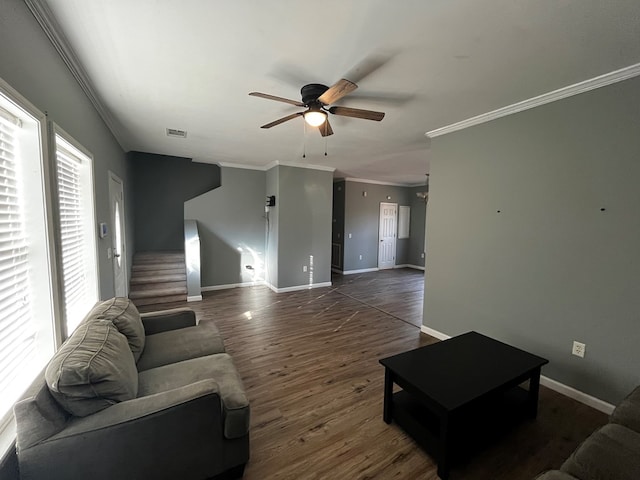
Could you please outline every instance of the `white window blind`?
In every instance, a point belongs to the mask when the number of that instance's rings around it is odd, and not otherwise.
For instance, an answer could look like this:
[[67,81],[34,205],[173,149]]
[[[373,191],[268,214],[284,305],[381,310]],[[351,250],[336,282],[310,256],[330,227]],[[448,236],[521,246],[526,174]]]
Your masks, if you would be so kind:
[[95,253],[95,244],[91,176],[87,174],[91,167],[89,158],[58,135],[56,138],[56,148],[59,213],[59,227],[63,280],[64,305],[68,336],[73,331],[97,300],[97,273]]
[[10,409],[18,394],[15,387],[25,373],[25,369],[31,362],[36,346],[36,330],[32,318],[31,305],[31,291],[28,256],[29,252],[25,228],[22,172],[17,134],[21,122],[9,113],[0,108],[0,418]]

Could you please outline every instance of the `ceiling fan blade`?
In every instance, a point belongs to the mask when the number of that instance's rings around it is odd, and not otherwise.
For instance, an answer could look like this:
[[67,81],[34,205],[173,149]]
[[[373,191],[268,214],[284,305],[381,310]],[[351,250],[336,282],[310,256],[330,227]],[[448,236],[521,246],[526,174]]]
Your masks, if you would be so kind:
[[271,100],[279,101],[300,107],[304,107],[305,105],[299,101],[288,99],[281,97],[271,95],[258,92],[250,92],[249,95]]
[[366,77],[370,75],[375,71],[382,67],[394,57],[396,53],[390,51],[382,52],[383,51],[371,54],[364,58],[348,72],[344,76],[354,83],[359,83]]
[[259,128],[267,129],[285,122],[290,120],[299,116],[302,116],[303,114],[302,112],[298,112],[281,118],[270,123],[264,125]]
[[333,131],[328,118],[327,118],[323,124],[318,127],[319,130],[322,136],[324,137],[328,136],[333,135]]
[[380,121],[384,118],[385,114],[384,112],[379,112],[360,109],[344,107],[335,106],[330,108],[329,111],[333,114],[337,115],[370,120],[376,121]]
[[356,84],[350,81],[343,78],[338,81],[322,94],[318,99],[321,103],[325,105],[329,105],[334,103],[357,88]]

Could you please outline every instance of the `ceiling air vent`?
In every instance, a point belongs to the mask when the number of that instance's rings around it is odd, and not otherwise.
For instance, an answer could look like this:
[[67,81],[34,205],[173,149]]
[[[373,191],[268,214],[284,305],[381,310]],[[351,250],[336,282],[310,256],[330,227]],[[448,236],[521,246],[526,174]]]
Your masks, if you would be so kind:
[[186,130],[182,130],[167,128],[166,131],[167,136],[172,137],[182,138],[186,138],[187,134]]

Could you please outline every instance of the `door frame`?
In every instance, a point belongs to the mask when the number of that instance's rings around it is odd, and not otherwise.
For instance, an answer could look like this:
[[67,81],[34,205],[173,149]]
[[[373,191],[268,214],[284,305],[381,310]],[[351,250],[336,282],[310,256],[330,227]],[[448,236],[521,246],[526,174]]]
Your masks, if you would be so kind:
[[[124,288],[125,296],[128,296],[129,290],[127,250],[127,244],[125,208],[125,202],[124,183],[120,177],[110,170],[108,172],[108,190],[109,206],[110,224],[115,220],[115,213],[113,207],[112,185],[111,181],[119,183],[122,189],[121,210],[121,221],[122,227],[121,231],[122,245],[118,247],[121,260],[121,266],[123,274]],[[116,259],[113,254],[113,235],[115,232],[115,224],[110,227],[114,230],[107,233],[109,238],[111,255],[111,264],[113,275],[114,296],[117,290],[116,282],[115,265]]]
[[[377,266],[379,270],[386,269],[391,269],[395,268],[396,264],[397,242],[398,213],[398,203],[386,202],[380,202],[379,219],[378,251],[378,257]],[[395,213],[393,243],[393,265],[389,267],[380,267],[381,261],[380,263],[381,244],[383,241],[381,236],[382,220],[382,215],[384,206],[393,206],[395,209]]]

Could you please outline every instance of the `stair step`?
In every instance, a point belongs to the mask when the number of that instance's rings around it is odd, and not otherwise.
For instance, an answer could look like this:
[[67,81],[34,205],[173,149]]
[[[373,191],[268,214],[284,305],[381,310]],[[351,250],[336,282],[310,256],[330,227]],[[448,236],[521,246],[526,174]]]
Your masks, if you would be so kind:
[[163,262],[159,263],[139,264],[134,263],[132,267],[132,272],[144,272],[158,270],[181,270],[183,273],[185,270],[185,266],[184,262]]
[[184,252],[142,252],[134,254],[133,264],[137,264],[162,263],[183,263],[184,265],[185,256]]
[[138,285],[151,284],[175,282],[186,282],[186,275],[184,271],[180,273],[164,273],[164,271],[149,271],[148,273],[144,274],[133,275],[130,281],[130,285]]
[[187,297],[185,293],[184,295],[176,295],[157,297],[149,297],[134,299],[132,299],[133,303],[138,307],[148,305],[152,305],[168,303],[181,302],[186,302]]
[[168,283],[146,285],[136,285],[135,288],[132,288],[129,294],[129,298],[134,299],[149,297],[156,297],[166,295],[168,296],[185,294],[186,296],[187,290],[186,283],[182,282],[174,282]]

